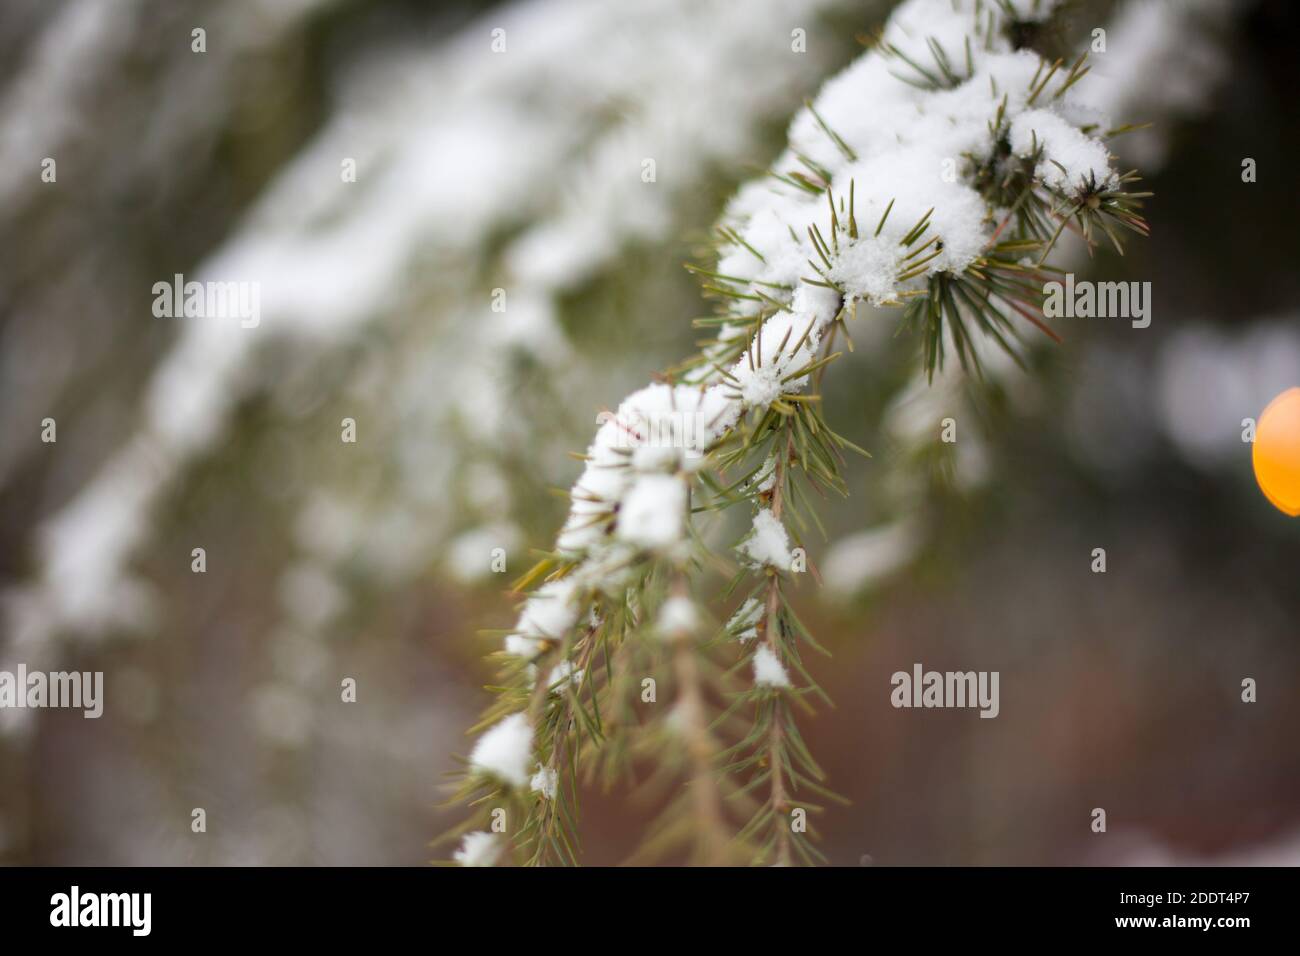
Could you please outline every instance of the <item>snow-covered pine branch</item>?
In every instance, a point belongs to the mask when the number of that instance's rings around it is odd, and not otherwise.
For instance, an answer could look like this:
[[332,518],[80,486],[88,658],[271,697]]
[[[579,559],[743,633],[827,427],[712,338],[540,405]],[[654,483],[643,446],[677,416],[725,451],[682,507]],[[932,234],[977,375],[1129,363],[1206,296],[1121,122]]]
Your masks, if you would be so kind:
[[[825,596],[840,602],[885,585],[894,575],[927,552],[927,541],[941,531],[930,521],[934,439],[944,418],[975,424],[965,429],[961,440],[945,447],[944,484],[964,495],[991,486],[1000,464],[982,427],[981,398],[992,386],[1007,393],[1014,405],[1025,408],[1041,400],[1043,382],[988,339],[973,341],[984,378],[976,389],[956,365],[930,374],[919,367],[906,385],[893,396],[879,423],[880,442],[892,449],[893,465],[873,493],[872,510],[884,520],[836,538],[818,562]],[[1086,80],[1087,103],[1107,116],[1140,117],[1148,124],[1113,142],[1122,162],[1140,166],[1147,177],[1160,170],[1170,157],[1171,133],[1188,119],[1201,115],[1227,73],[1228,58],[1222,47],[1231,31],[1233,0],[1187,0],[1175,3],[1132,0],[1119,7],[1105,31],[1109,46]],[[1056,263],[1064,272],[1077,271],[1086,264],[1089,252],[1082,243],[1064,243]],[[1043,336],[1038,345],[1052,344]]]
[[[471,758],[465,794],[492,792],[517,800],[529,761],[575,775],[583,740],[597,757],[613,737],[601,723],[616,678],[593,676],[594,649],[617,657],[656,640],[654,603],[685,600],[708,555],[692,515],[748,502],[753,522],[735,549],[741,566],[727,593],[749,581],[752,588],[728,627],[754,678],[736,703],[753,710],[753,727],[731,746],[707,751],[723,790],[731,776],[747,776],[742,795],[767,791],[731,844],[748,859],[786,863],[817,859],[805,833],[789,826],[792,793],[828,793],[792,719],[790,703],[819,692],[800,661],[799,644],[813,642],[785,601],[800,530],[816,522],[807,489],[841,489],[842,440],[822,418],[815,391],[860,303],[903,309],[904,321],[918,333],[922,362],[933,372],[953,350],[963,366],[976,365],[984,338],[1012,351],[1021,332],[1041,326],[1042,264],[1068,224],[1088,238],[1145,232],[1138,195],[1124,192],[1135,176],[1117,171],[1102,136],[1115,125],[1085,99],[1087,61],[1049,62],[1014,43],[1055,12],[1052,0],[909,0],[898,8],[869,51],[829,83],[790,125],[788,148],[770,175],[743,185],[721,220],[717,265],[698,269],[719,306],[714,340],[664,379],[632,393],[605,419],[589,449],[554,551],[521,584],[537,583],[504,643],[514,680],[488,719],[489,728]],[[576,782],[554,797],[520,802],[527,822],[512,838],[531,862],[576,858],[544,846],[567,830],[553,804],[576,796]],[[664,737],[697,742],[686,749],[696,758],[715,743],[683,717],[701,690],[683,680]],[[694,807],[712,822],[693,832],[697,841],[716,840],[717,807]],[[556,688],[556,666],[583,675]],[[709,654],[695,641],[701,669]]]

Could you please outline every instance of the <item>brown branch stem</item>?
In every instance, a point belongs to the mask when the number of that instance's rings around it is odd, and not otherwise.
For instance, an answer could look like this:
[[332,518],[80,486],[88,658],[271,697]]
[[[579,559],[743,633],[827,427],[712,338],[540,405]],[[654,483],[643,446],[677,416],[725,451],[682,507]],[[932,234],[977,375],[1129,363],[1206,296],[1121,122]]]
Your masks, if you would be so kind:
[[689,634],[682,633],[674,638],[672,648],[673,667],[679,689],[676,712],[680,721],[690,766],[689,785],[699,832],[699,851],[703,864],[713,866],[723,865],[727,860],[727,839],[719,789],[714,774],[715,749],[707,728],[703,693],[696,654]]
[[[776,864],[788,867],[791,863],[790,831],[785,820],[787,796],[781,758],[784,748],[784,728],[782,722],[782,699],[778,696],[772,700],[772,711],[767,744],[770,773],[770,798],[776,835]],[[764,642],[779,662],[781,658],[778,621],[781,579],[775,571],[769,569],[764,627]],[[787,431],[785,446],[774,464],[774,482],[771,506],[772,515],[780,522],[783,513],[786,472],[793,447],[793,434]]]

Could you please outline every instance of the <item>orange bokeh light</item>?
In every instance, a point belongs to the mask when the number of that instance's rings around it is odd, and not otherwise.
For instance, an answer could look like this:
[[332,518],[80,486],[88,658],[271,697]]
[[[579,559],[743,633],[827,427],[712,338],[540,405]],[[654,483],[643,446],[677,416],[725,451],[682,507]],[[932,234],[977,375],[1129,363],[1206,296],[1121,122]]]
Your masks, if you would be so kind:
[[1300,387],[1294,387],[1277,396],[1266,408],[1258,421],[1252,455],[1255,476],[1263,493],[1272,504],[1287,515],[1294,517],[1300,515]]

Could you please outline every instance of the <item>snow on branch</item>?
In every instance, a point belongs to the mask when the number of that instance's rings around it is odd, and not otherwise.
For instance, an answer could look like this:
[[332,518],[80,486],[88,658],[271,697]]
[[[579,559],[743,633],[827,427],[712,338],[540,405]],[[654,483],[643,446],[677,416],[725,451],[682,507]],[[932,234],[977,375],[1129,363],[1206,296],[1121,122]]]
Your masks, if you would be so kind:
[[[799,528],[816,519],[801,488],[844,490],[839,471],[846,443],[822,419],[816,390],[858,305],[902,308],[904,322],[919,334],[923,364],[933,374],[952,348],[963,367],[977,366],[985,338],[1012,352],[1024,330],[1047,329],[1040,310],[1043,265],[1065,226],[1119,243],[1123,230],[1144,234],[1139,195],[1125,191],[1136,175],[1116,169],[1102,136],[1114,125],[1084,98],[1087,59],[1049,62],[1016,41],[1058,6],[1049,0],[909,0],[899,7],[864,55],[831,81],[792,121],[786,150],[770,174],[743,185],[720,221],[716,266],[696,268],[719,311],[703,324],[716,330],[699,355],[629,396],[602,422],[571,493],[571,510],[552,553],[521,584],[547,579],[525,602],[505,650],[532,664],[543,657],[576,658],[598,645],[626,647],[640,636],[643,605],[662,598],[664,577],[680,595],[697,574],[706,551],[691,516],[745,501],[753,508],[752,524],[737,548],[745,560],[728,593],[748,579],[757,583],[727,627],[752,665],[753,685],[740,699],[754,704],[755,724],[729,768],[768,785],[768,796],[736,839],[756,843],[755,859],[814,861],[817,852],[784,819],[796,787],[818,788],[822,775],[801,743],[787,704],[817,689],[799,661],[798,643],[816,645],[785,602]],[[577,752],[567,735],[589,721],[591,747],[602,748],[601,698],[590,676],[558,711],[524,686],[512,698],[526,708],[504,718],[543,727],[535,744],[543,761]],[[687,681],[674,728],[697,758],[708,735],[688,724],[699,689]],[[712,846],[719,813],[700,806],[697,846]],[[536,844],[555,817],[533,817],[527,839]]]

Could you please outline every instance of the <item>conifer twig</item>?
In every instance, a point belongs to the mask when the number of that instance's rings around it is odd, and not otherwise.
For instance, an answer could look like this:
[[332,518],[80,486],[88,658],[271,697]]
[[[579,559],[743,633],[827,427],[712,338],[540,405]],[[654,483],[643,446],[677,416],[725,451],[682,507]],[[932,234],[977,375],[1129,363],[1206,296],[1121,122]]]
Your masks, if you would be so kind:
[[[1088,243],[1100,232],[1119,247],[1122,229],[1145,235],[1135,173],[1117,173],[1105,145],[1069,119],[1087,72],[1079,57],[1054,95],[1043,96],[1066,61],[1024,58],[1015,39],[1025,33],[1014,6],[955,0],[906,0],[895,15],[912,24],[952,16],[967,28],[960,50],[889,23],[869,56],[888,56],[911,69],[891,85],[860,89],[863,70],[827,87],[793,124],[791,146],[770,181],[744,188],[718,228],[717,262],[697,269],[718,309],[701,352],[665,378],[628,396],[603,422],[587,452],[556,547],[522,578],[533,583],[504,649],[514,662],[472,754],[460,796],[479,807],[535,795],[514,844],[532,847],[533,858],[575,862],[577,762],[584,747],[622,757],[624,736],[633,739],[630,755],[653,762],[652,782],[678,790],[651,829],[642,857],[685,843],[693,860],[716,865],[744,852],[751,862],[818,863],[806,814],[820,810],[808,794],[838,802],[793,718],[792,703],[810,710],[808,696],[831,702],[800,659],[803,646],[826,653],[795,612],[784,591],[792,576],[809,568],[799,530],[821,525],[813,495],[847,494],[845,450],[864,452],[830,427],[819,400],[822,381],[843,353],[832,349],[860,304],[902,308],[904,325],[920,332],[914,361],[931,377],[951,350],[975,374],[985,340],[1016,355],[1020,318],[1056,337],[1041,319],[1047,263],[1063,228],[1076,228]],[[752,506],[751,522],[734,549],[741,560],[723,595],[750,588],[715,642],[702,641],[692,582],[722,564],[703,520],[743,502]],[[673,710],[641,723],[627,720],[628,667],[665,660],[676,684]],[[917,99],[941,96],[953,130],[892,119],[917,115]],[[935,180],[953,142],[969,143],[983,136],[985,147],[965,154],[959,176]],[[486,834],[467,834],[461,858],[486,858],[494,847]],[[889,102],[878,126],[861,122],[862,102]],[[738,662],[720,677],[709,657],[730,645]],[[732,838],[728,836],[730,806],[754,810]],[[593,676],[595,647],[605,648],[606,677],[599,687]],[[732,692],[732,674],[752,667],[752,685]],[[730,697],[726,711],[711,718],[711,700]],[[1032,15],[1045,19],[1058,4],[1043,0]],[[643,682],[643,704],[656,702],[651,679]],[[538,752],[546,757],[532,781],[526,774]],[[568,784],[562,796],[555,777],[567,768]]]
[[[768,760],[771,776],[771,804],[776,826],[777,844],[776,862],[783,867],[791,865],[789,821],[784,818],[787,811],[783,764],[784,748],[782,721],[778,715],[771,720],[768,744]],[[782,654],[778,633],[779,629],[778,612],[780,601],[780,577],[769,568],[765,606],[763,639],[770,652],[780,661]],[[771,511],[778,522],[783,518],[786,472],[793,447],[793,434],[787,433],[784,446],[775,461]],[[782,708],[784,703],[778,700],[773,703],[773,708]]]

